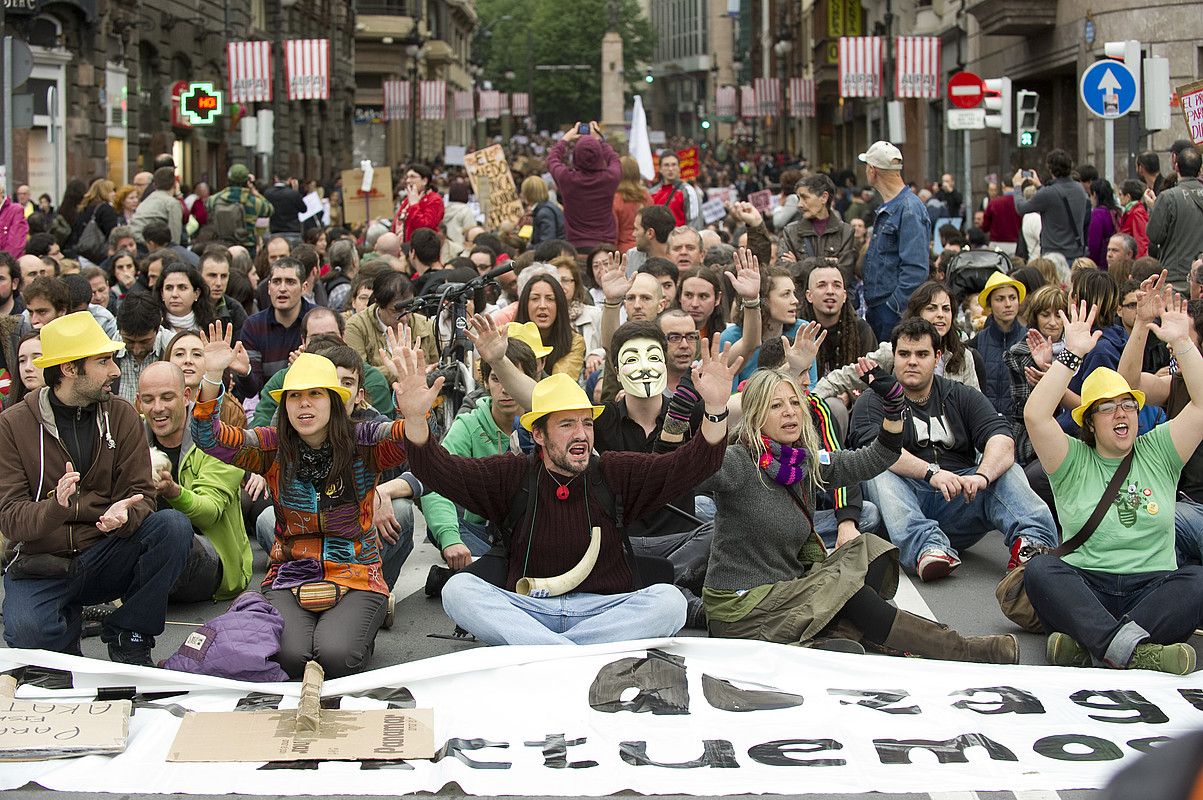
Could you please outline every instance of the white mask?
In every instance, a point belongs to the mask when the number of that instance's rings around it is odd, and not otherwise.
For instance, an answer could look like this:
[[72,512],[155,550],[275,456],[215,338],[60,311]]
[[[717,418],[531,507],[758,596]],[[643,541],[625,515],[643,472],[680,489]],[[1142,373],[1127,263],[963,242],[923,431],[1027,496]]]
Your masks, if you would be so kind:
[[618,353],[617,364],[619,379],[623,388],[629,396],[640,398],[650,398],[663,394],[667,384],[667,377],[665,353],[661,344],[653,339],[645,337],[632,338],[624,343]]

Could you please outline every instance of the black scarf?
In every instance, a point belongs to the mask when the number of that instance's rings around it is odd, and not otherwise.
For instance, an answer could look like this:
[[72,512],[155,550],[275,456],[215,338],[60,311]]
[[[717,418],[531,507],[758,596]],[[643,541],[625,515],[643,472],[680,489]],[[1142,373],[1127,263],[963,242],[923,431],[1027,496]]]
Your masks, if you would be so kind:
[[325,485],[332,465],[332,445],[328,439],[317,450],[301,443],[298,453],[298,461],[295,474],[298,481],[311,484],[320,491]]

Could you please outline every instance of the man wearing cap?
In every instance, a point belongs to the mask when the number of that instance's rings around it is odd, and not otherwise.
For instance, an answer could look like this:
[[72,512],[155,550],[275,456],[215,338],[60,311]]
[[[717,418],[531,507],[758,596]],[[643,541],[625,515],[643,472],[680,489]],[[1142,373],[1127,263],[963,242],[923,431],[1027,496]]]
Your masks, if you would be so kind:
[[1012,418],[1012,402],[1009,371],[1004,362],[1004,356],[1011,347],[1023,340],[1027,334],[1027,327],[1018,320],[1020,306],[1026,295],[1026,287],[1020,282],[1000,272],[993,272],[978,298],[980,306],[987,314],[985,325],[967,344],[977,350],[984,362],[986,381],[982,390],[997,412],[1008,419]]
[[0,417],[0,529],[5,533],[10,564],[4,576],[5,640],[9,646],[79,654],[83,607],[120,598],[124,602],[103,622],[102,637],[114,662],[151,666],[154,637],[164,630],[167,598],[184,566],[193,538],[189,520],[177,510],[156,511],[149,452],[139,414],[126,402],[112,402],[111,386],[120,373],[112,355],[124,345],[108,338],[89,312],[76,312],[50,322],[41,331],[43,355],[33,363],[44,371],[46,385]]
[[881,196],[883,201],[876,211],[872,235],[862,266],[865,287],[866,317],[878,339],[884,341],[888,339],[894,325],[898,322],[912,292],[929,277],[930,221],[924,204],[902,180],[902,156],[898,148],[889,142],[878,141],[858,157],[864,163],[868,182]]
[[227,175],[230,184],[220,191],[209,196],[204,202],[204,206],[211,219],[216,222],[213,214],[220,205],[233,204],[241,206],[243,213],[244,230],[238,243],[246,247],[253,257],[256,243],[255,228],[258,219],[271,217],[274,212],[273,205],[259,193],[254,184],[245,165],[236,163],[231,166]]
[[[686,622],[686,600],[676,588],[658,583],[640,589],[617,522],[598,497],[604,485],[624,522],[640,520],[714,473],[721,464],[727,434],[726,403],[740,360],[729,366],[703,343],[700,366],[694,369],[694,385],[706,408],[701,434],[669,454],[609,451],[593,461],[594,421],[605,409],[592,405],[582,389],[569,377],[560,373],[538,382],[531,395],[531,411],[521,417],[522,426],[531,431],[538,449],[532,457],[508,454],[482,459],[454,457],[436,444],[423,420],[443,382],[426,387],[423,358],[407,347],[393,361],[399,378],[398,405],[407,422],[405,429],[411,468],[429,487],[493,523],[504,526],[516,494],[525,488],[526,505],[503,534],[505,575],[500,588],[466,571],[455,574],[442,590],[444,609],[459,625],[489,644],[587,644],[676,634]],[[558,578],[540,597],[518,593],[530,579]]]

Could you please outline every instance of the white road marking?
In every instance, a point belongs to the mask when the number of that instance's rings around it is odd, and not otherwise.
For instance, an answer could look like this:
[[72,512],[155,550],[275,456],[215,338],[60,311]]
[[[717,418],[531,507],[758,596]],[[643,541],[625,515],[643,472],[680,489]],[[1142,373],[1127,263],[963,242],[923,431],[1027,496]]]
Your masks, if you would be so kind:
[[909,576],[905,572],[900,572],[898,589],[894,601],[898,608],[933,621],[939,621],[923,599]]

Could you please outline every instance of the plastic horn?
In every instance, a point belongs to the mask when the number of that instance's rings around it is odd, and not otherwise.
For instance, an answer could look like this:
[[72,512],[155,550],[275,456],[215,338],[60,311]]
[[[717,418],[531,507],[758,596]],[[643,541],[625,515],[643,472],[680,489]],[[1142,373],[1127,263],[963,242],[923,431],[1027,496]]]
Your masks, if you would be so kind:
[[592,528],[590,544],[580,562],[570,570],[558,576],[539,578],[522,577],[517,583],[516,590],[518,594],[539,598],[559,596],[571,591],[584,582],[595,566],[600,551],[601,541],[601,528],[596,526]]

